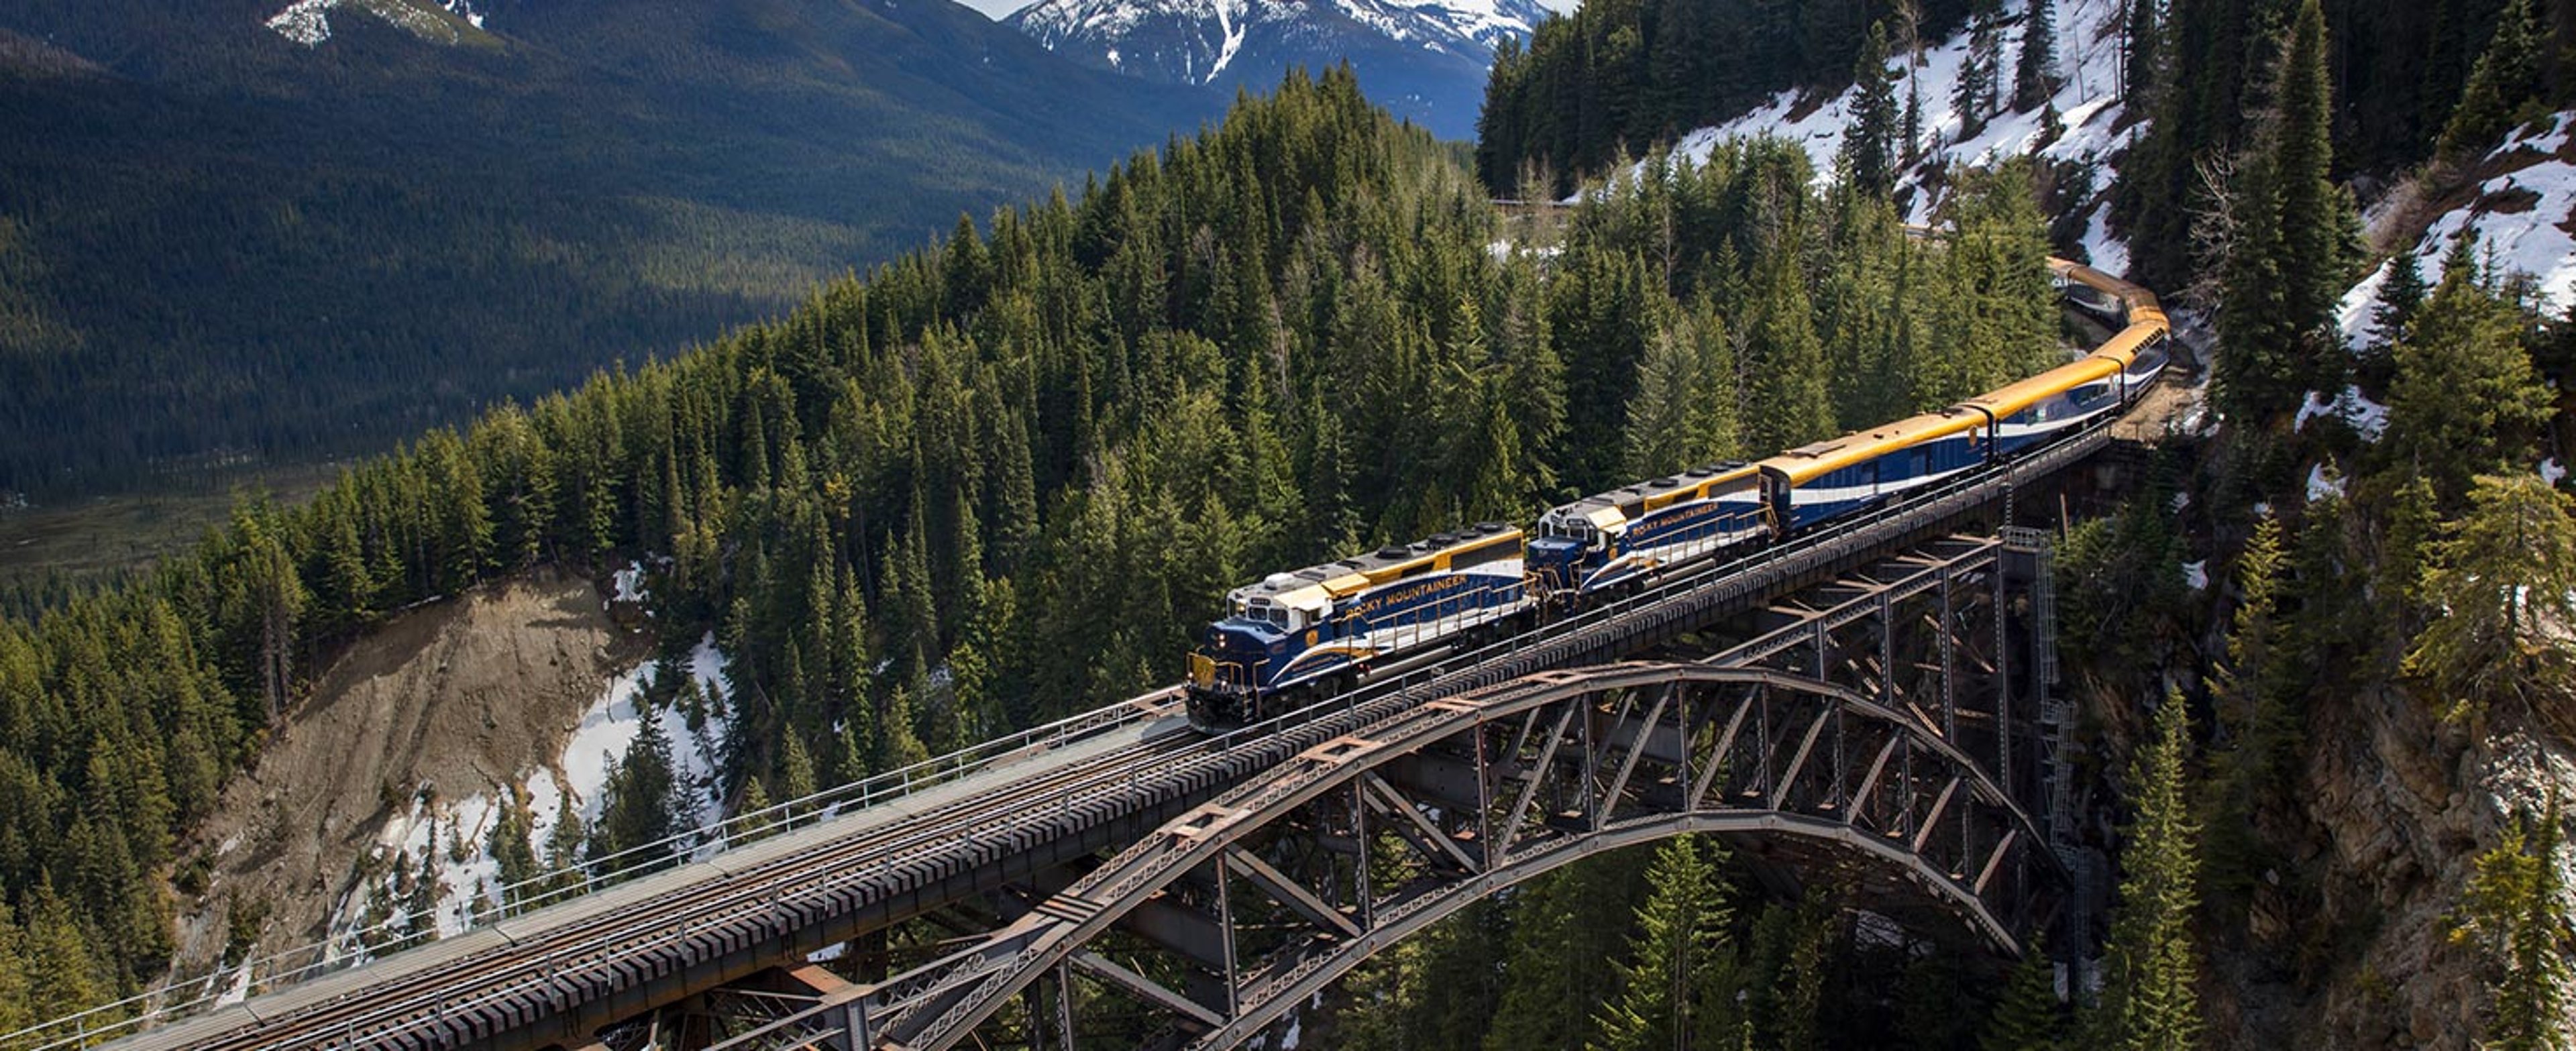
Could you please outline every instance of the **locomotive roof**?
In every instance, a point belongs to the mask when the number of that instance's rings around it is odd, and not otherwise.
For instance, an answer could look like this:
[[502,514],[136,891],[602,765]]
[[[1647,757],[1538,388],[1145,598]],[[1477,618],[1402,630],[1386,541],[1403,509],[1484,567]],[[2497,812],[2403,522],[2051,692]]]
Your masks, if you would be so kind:
[[[1756,472],[1754,466],[1743,461],[1730,460],[1699,465],[1672,476],[1660,477],[1600,493],[1551,509],[1549,514],[1560,519],[1583,519],[1605,529],[1684,499],[1704,496],[1707,490],[1718,484],[1752,477]],[[1604,511],[1616,512],[1605,516]]]
[[1501,522],[1482,522],[1406,544],[1391,545],[1370,552],[1269,577],[1233,590],[1228,599],[1237,604],[1253,598],[1267,598],[1278,604],[1303,609],[1441,564],[1443,559],[1496,544],[1517,542],[1524,536],[1521,529]]

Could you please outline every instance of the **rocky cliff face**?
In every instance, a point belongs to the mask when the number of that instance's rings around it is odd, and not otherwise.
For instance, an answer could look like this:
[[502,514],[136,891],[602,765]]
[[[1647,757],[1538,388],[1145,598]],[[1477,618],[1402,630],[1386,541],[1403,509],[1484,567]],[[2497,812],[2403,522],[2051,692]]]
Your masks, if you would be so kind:
[[[2398,689],[2381,687],[2344,700],[2314,699],[2294,810],[2264,815],[2262,823],[2290,830],[2303,854],[2265,880],[2243,922],[2249,952],[2216,951],[2211,972],[2214,1046],[2251,1049],[2290,1046],[2461,1051],[2472,1047],[2487,1007],[2474,949],[2450,942],[2454,911],[2479,854],[2495,845],[2515,814],[2538,814],[2552,795],[2576,805],[2576,747],[2531,727],[2519,713],[2498,712],[2482,726],[2447,721]],[[2576,853],[2561,848],[2562,885],[2576,886]],[[2560,843],[2576,839],[2576,821],[2566,821]]]

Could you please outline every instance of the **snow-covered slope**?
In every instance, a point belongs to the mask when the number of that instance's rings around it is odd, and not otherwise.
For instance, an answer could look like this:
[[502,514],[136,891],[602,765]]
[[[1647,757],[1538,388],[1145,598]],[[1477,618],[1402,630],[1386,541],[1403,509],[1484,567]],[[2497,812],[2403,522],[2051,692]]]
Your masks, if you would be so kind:
[[[2143,131],[2143,122],[2122,128],[2123,108],[2118,98],[2119,0],[2051,0],[2055,5],[2057,72],[2062,82],[2052,101],[2064,130],[2057,138],[2043,141],[2044,109],[1993,114],[1974,135],[1963,134],[1967,123],[1952,102],[1970,47],[1966,33],[1926,47],[1916,65],[1900,54],[1895,62],[1900,106],[1910,90],[1920,100],[1923,164],[1906,174],[1905,185],[1920,189],[1923,174],[1954,162],[1978,164],[2035,152],[2045,160],[2099,164],[2095,187],[2109,187],[2118,177],[2112,157]],[[1689,133],[1676,143],[1674,155],[1702,163],[1718,141],[1769,133],[1803,143],[1822,178],[1830,177],[1856,94],[1848,90],[1822,101],[1791,91],[1736,119]],[[2091,263],[2116,273],[2126,269],[2126,247],[2105,230],[2101,206],[2089,204],[2091,225],[2084,241]],[[2021,31],[2030,0],[2009,0],[2001,48],[2000,94],[2009,97],[2013,62],[2022,49]],[[1912,220],[1926,219],[1935,202],[1927,193],[1911,195]]]
[[467,32],[482,30],[485,16],[475,8],[473,0],[294,0],[264,21],[266,26],[290,40],[308,47],[319,46],[331,38],[334,14],[355,11],[374,16],[427,40],[444,43],[458,43]]
[[[2475,169],[2500,172],[2481,182],[2468,202],[2439,215],[2405,250],[2415,256],[2427,286],[2440,282],[2445,258],[2463,231],[2476,230],[2481,256],[2501,272],[2529,274],[2550,312],[2563,311],[2576,302],[2576,237],[2569,232],[2576,218],[2576,111],[2563,112],[2515,134]],[[2357,345],[2374,337],[2373,322],[2391,265],[2385,262],[2345,295],[2338,317],[2347,342]],[[2372,215],[2378,223],[2396,220],[2384,205]]]
[[[639,702],[658,671],[648,662],[610,680],[601,698],[587,711],[555,765],[526,772],[520,783],[533,823],[529,843],[542,852],[560,815],[568,813],[590,826],[600,820],[610,773],[651,716],[670,747],[673,773],[684,810],[676,816],[684,827],[705,828],[724,818],[715,770],[732,722],[721,671],[725,660],[709,638],[696,645],[683,669],[710,702],[698,727],[690,727],[687,716],[674,705],[639,711]],[[344,902],[333,930],[334,943],[365,925],[396,931],[410,924],[411,901],[397,888],[392,870],[431,874],[438,884],[431,898],[432,922],[440,938],[454,935],[498,914],[504,898],[500,867],[491,850],[491,832],[508,801],[479,793],[461,799],[415,800],[407,814],[390,822],[378,837],[378,857],[389,863],[388,874]]]
[[1373,98],[1448,135],[1470,135],[1494,49],[1507,39],[1524,40],[1548,12],[1532,0],[1037,0],[1004,20],[1053,50],[1084,63],[1163,84],[1268,87],[1292,64],[1316,70],[1348,59]]
[[[2460,205],[2432,216],[2422,233],[2396,249],[2414,257],[2427,286],[2441,281],[2447,256],[2464,232],[2476,231],[2480,263],[2504,275],[2527,275],[2544,311],[2555,315],[2576,303],[2576,203],[2576,113],[2562,112],[2516,133],[2471,170],[2491,172]],[[2317,418],[2340,418],[2364,441],[2378,441],[2387,428],[2386,409],[2353,385],[2335,395],[2312,391],[2294,422],[2302,430]],[[2357,352],[2386,338],[2376,324],[2383,289],[2394,265],[2393,255],[2352,287],[2339,304],[2338,321],[2348,348]],[[2375,235],[2390,237],[2389,224],[2425,221],[2403,214],[2411,197],[2400,192],[2379,203],[2371,215]],[[2534,466],[2545,477],[2565,472],[2552,460]],[[2322,490],[2312,482],[2311,499]]]

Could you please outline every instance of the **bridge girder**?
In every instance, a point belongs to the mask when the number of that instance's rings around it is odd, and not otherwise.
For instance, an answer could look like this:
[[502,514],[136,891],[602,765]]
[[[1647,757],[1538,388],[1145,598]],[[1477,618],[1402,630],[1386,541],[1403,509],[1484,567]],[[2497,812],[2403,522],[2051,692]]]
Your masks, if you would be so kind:
[[[1780,611],[1763,634],[1700,662],[1633,663],[1545,673],[1422,705],[1314,746],[1168,823],[977,944],[768,1031],[828,1031],[853,1046],[952,1047],[1015,997],[1054,995],[1060,1014],[1077,973],[1163,1009],[1185,1046],[1221,1047],[1244,1041],[1372,954],[1475,900],[1598,852],[1688,833],[1722,835],[1749,857],[1829,888],[1837,885],[1930,936],[1968,939],[2009,957],[2047,906],[2039,891],[2063,878],[2040,825],[2008,779],[2036,736],[2017,728],[2006,650],[2012,595],[1996,541],[1952,541],[1828,585],[1811,606]],[[1172,913],[1189,914],[1195,951],[1154,953],[1146,967],[1111,963],[1095,948],[1114,931],[1173,926]],[[1120,942],[1130,954],[1153,953],[1151,936]],[[1147,909],[1166,914],[1160,922],[1129,923]],[[1186,975],[1178,989],[1147,974]]]

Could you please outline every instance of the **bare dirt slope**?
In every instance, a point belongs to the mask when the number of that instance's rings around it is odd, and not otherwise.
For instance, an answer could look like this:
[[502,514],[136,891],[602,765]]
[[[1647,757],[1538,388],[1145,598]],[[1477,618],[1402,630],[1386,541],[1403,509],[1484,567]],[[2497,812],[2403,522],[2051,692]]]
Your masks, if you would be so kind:
[[182,904],[179,975],[206,975],[224,952],[232,907],[267,910],[255,955],[307,944],[322,938],[332,909],[358,879],[358,865],[386,824],[424,790],[453,799],[515,783],[524,771],[552,764],[614,667],[641,659],[644,643],[612,622],[592,582],[550,570],[401,613],[341,655],[269,742],[253,770],[235,777],[188,849],[212,860],[204,894]]

